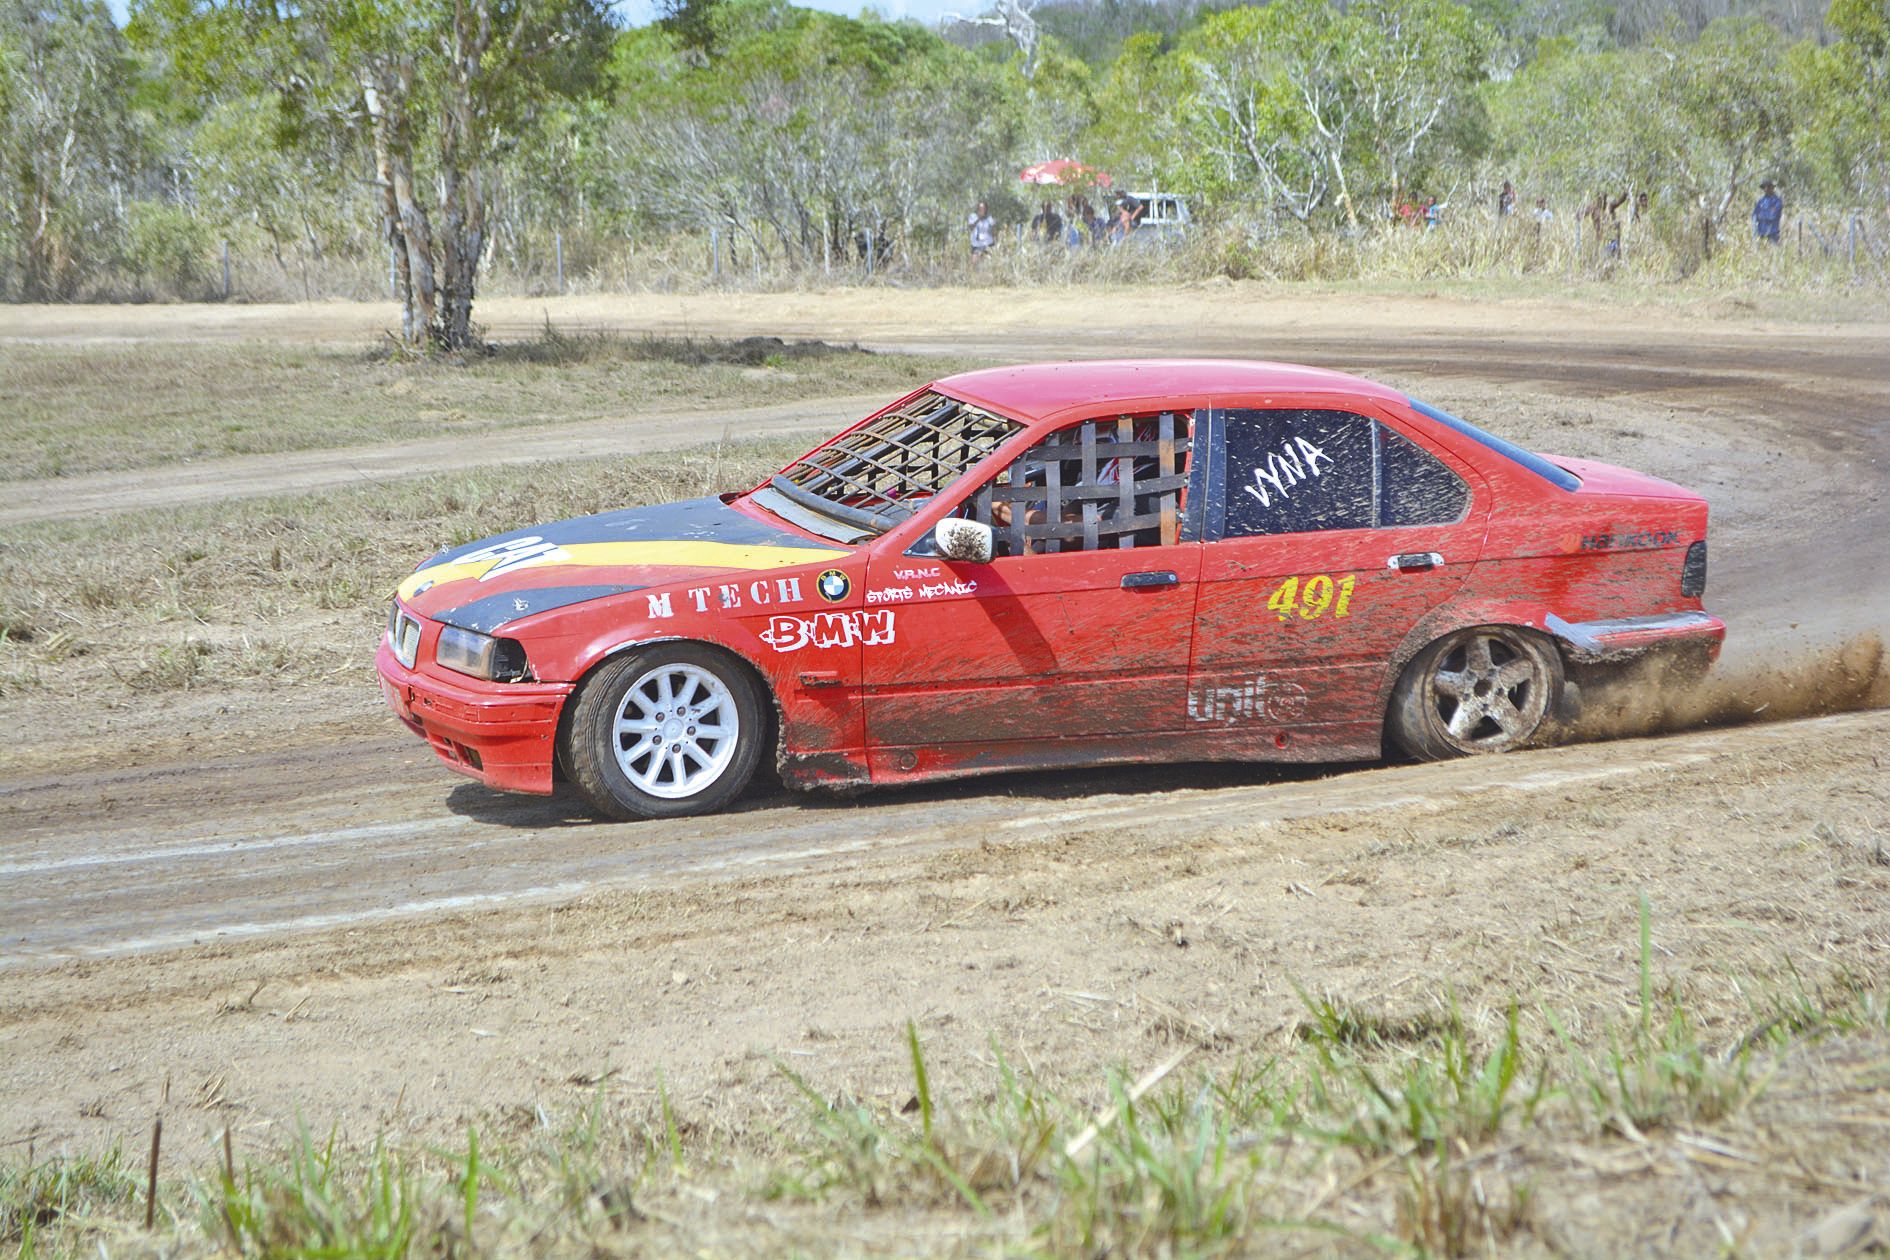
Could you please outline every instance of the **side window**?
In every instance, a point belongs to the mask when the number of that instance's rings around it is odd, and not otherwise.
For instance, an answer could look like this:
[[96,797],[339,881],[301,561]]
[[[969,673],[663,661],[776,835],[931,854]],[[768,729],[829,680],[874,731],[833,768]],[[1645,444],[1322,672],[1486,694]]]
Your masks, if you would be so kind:
[[1449,468],[1424,448],[1370,418],[1347,412],[1324,410],[1256,410],[1225,412],[1225,515],[1222,537],[1231,537],[1451,523],[1461,519],[1469,504],[1470,488]]
[[1164,412],[1160,414],[1089,420],[1051,434],[1026,452],[973,495],[961,512],[993,527],[997,556],[1173,545],[1179,540],[1192,432],[1193,412]]
[[1386,527],[1454,523],[1462,518],[1469,504],[1469,487],[1433,454],[1388,428],[1380,426],[1381,489],[1378,524]]
[[1225,537],[1236,537],[1372,527],[1375,516],[1375,423],[1353,413],[1325,410],[1272,410],[1225,412]]

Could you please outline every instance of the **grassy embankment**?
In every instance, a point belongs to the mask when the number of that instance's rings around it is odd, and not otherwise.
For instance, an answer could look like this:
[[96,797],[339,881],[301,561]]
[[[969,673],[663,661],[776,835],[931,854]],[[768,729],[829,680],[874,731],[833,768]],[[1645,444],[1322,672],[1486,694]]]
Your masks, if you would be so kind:
[[270,454],[618,418],[649,412],[755,406],[860,394],[898,394],[927,378],[970,366],[967,361],[867,353],[856,348],[753,338],[738,342],[563,333],[549,327],[538,337],[469,361],[410,361],[375,351],[248,342],[232,344],[12,345],[0,359],[0,394],[9,400],[9,423],[0,430],[0,458],[11,479],[48,478],[240,455]]
[[[360,488],[125,513],[0,530],[0,695],[45,694],[77,703],[250,679],[282,684],[316,683],[365,665],[392,585],[416,562],[440,548],[533,522],[747,487],[809,445],[813,438],[742,440],[736,436],[667,453],[467,469]],[[622,416],[630,426],[640,412],[703,410],[702,440],[727,430],[725,409],[877,392],[889,398],[920,381],[970,366],[968,361],[791,345],[569,336],[551,332],[469,364],[395,362],[363,353],[266,346],[16,347],[5,358],[0,390],[18,399],[22,422],[0,433],[0,455],[37,475],[157,467],[186,459],[289,451]]]
[[[1678,977],[1662,974],[1647,899],[1640,901],[1638,992],[1622,995],[1616,1018],[1525,1003],[1466,1015],[1447,991],[1397,1015],[1307,994],[1287,1049],[1238,1055],[1231,1070],[1190,1072],[1189,1052],[1216,1046],[1216,1034],[1177,1017],[1170,1040],[1181,1047],[1137,1078],[1124,1069],[1073,1093],[1051,1088],[992,1045],[987,1080],[975,1097],[945,1098],[931,1087],[922,1037],[907,1025],[911,1093],[901,1103],[820,1094],[778,1060],[779,1091],[802,1098],[797,1121],[740,1132],[703,1130],[678,1119],[659,1075],[638,1104],[602,1072],[592,1104],[574,1115],[494,1118],[451,1146],[399,1147],[305,1133],[280,1148],[229,1151],[227,1141],[177,1135],[151,1200],[143,1151],[79,1156],[13,1152],[0,1167],[0,1246],[32,1255],[215,1254],[371,1256],[695,1254],[1392,1255],[1562,1254],[1605,1239],[1626,1243],[1635,1211],[1674,1217],[1674,1201],[1710,1178],[1713,1225],[1728,1254],[1745,1254],[1743,1193],[1786,1191],[1808,1207],[1798,1244],[1809,1250],[1870,1237],[1872,1186],[1832,1171],[1858,1164],[1855,1139],[1879,1123],[1890,1044],[1890,995],[1879,984],[1840,978],[1816,992],[1801,983],[1749,995],[1741,1036],[1711,1042]],[[1775,1212],[1761,1246],[1782,1244]],[[1596,1191],[1609,1195],[1611,1220],[1599,1220]]]

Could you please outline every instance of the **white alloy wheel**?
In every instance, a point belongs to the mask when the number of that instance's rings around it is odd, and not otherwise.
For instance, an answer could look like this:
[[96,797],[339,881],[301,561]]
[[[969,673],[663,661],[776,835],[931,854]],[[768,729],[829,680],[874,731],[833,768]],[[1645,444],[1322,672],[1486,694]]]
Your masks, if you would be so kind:
[[734,696],[720,678],[698,665],[679,661],[655,666],[636,679],[626,691],[614,717],[614,750],[618,767],[636,789],[653,797],[675,801],[689,798],[716,784],[736,755],[742,723]]

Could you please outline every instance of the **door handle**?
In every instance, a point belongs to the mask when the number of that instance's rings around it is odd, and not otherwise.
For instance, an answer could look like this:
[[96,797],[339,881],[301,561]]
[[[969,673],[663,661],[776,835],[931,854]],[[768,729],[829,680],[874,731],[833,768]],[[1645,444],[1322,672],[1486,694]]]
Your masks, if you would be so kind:
[[1123,589],[1151,588],[1178,585],[1178,574],[1172,571],[1145,571],[1126,574],[1121,578],[1120,585]]
[[1387,563],[1389,568],[1401,571],[1424,571],[1443,566],[1446,562],[1441,554],[1433,552],[1405,553],[1389,557]]

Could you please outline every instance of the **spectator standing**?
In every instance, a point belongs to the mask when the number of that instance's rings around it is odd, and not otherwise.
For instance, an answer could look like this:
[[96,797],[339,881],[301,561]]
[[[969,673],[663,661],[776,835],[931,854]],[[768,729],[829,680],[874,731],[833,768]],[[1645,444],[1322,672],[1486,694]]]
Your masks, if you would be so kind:
[[1443,207],[1433,196],[1426,200],[1423,210],[1423,216],[1425,231],[1433,230],[1440,225]]
[[1548,205],[1545,197],[1538,196],[1532,213],[1536,238],[1540,240],[1544,226],[1554,221],[1554,212]]
[[981,266],[984,258],[995,242],[995,220],[989,215],[986,203],[980,201],[968,220],[969,243],[973,266]]
[[1124,192],[1118,203],[1116,219],[1112,232],[1114,239],[1118,242],[1126,239],[1135,228],[1146,211],[1144,203],[1132,195]]
[[1046,200],[1042,203],[1040,212],[1032,221],[1031,228],[1033,233],[1046,243],[1051,244],[1061,243],[1063,236],[1063,218],[1058,212],[1053,201]]
[[1775,245],[1779,244],[1782,213],[1782,200],[1776,191],[1774,183],[1768,179],[1762,183],[1762,195],[1755,204],[1752,213],[1752,220],[1756,236]]
[[1497,201],[1497,206],[1499,217],[1507,217],[1512,215],[1515,209],[1516,195],[1510,180],[1505,180]]

